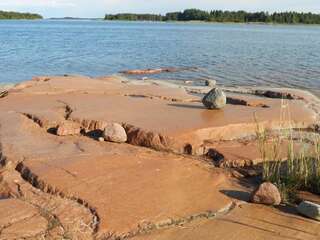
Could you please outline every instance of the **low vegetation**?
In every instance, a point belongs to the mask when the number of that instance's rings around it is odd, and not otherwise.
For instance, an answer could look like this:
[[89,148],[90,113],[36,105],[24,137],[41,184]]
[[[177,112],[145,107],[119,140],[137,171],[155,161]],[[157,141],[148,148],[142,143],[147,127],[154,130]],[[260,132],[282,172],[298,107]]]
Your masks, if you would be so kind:
[[228,11],[214,10],[209,12],[197,9],[188,9],[181,12],[172,12],[165,15],[149,14],[131,14],[133,13],[108,14],[105,16],[105,20],[116,20],[139,21],[196,21],[219,22],[225,22],[248,23],[256,22],[265,23],[292,24],[320,24],[320,14],[307,13],[289,12],[273,13],[271,14],[267,12],[254,12],[254,13],[242,11]]
[[0,11],[0,19],[40,19],[44,18],[42,16],[38,14],[28,13],[11,12],[5,11]]
[[273,182],[279,189],[282,194],[282,200],[289,202],[293,202],[297,200],[297,191],[308,191],[316,194],[320,194],[320,138],[317,133],[312,134],[312,139],[305,139],[302,133],[294,134],[294,130],[290,128],[286,130],[281,130],[280,134],[271,137],[267,130],[257,124],[257,137],[259,141],[259,148],[263,161],[263,172],[262,177],[263,181]]

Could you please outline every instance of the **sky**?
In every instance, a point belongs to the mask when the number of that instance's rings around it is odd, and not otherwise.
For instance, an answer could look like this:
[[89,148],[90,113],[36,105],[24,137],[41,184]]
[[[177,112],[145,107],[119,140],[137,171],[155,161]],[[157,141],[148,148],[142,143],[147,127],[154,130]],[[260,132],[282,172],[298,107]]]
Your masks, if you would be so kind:
[[235,10],[258,11],[267,11],[271,12],[278,11],[285,11],[289,10],[320,13],[320,0],[0,0],[0,10],[4,10],[28,12],[32,12],[39,13],[45,17],[63,17],[67,16],[78,17],[102,17],[107,13],[131,12],[138,13],[152,13],[161,14],[172,11],[180,11],[189,8],[197,8],[205,10],[221,9],[222,10]]

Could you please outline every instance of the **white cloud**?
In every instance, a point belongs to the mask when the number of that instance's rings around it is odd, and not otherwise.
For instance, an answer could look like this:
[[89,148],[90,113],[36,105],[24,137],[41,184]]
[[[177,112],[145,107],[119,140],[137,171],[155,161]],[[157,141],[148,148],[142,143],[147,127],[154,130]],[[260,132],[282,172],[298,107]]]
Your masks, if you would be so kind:
[[76,5],[76,3],[72,1],[64,0],[23,0],[25,1],[17,0],[1,0],[0,5],[0,7],[45,7],[57,8],[58,7],[75,7]]

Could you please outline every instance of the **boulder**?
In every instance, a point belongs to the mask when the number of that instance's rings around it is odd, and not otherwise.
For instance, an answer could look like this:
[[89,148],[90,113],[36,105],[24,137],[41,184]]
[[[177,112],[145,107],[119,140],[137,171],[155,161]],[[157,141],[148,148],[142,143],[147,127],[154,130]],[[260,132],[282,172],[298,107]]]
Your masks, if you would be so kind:
[[320,221],[320,205],[308,201],[304,201],[300,203],[297,209],[300,214],[302,215],[318,221]]
[[210,92],[206,94],[202,100],[203,105],[207,108],[210,109],[221,109],[224,107],[225,107],[227,101],[225,93],[220,89],[218,88],[213,88]]
[[266,183],[262,183],[252,194],[250,198],[251,202],[260,204],[271,205],[280,205],[281,201],[281,196],[279,191],[277,187],[273,184],[269,182],[264,182]]
[[127,141],[127,134],[125,130],[120,124],[116,123],[109,123],[105,128],[103,134],[104,139],[107,141],[119,143],[123,143]]
[[59,125],[57,129],[56,135],[57,134],[59,136],[65,136],[76,135],[80,134],[81,130],[81,128],[80,124],[76,123],[77,122],[73,122],[69,121],[71,122],[64,122],[60,124]]
[[205,86],[214,87],[216,86],[216,81],[214,80],[205,80]]

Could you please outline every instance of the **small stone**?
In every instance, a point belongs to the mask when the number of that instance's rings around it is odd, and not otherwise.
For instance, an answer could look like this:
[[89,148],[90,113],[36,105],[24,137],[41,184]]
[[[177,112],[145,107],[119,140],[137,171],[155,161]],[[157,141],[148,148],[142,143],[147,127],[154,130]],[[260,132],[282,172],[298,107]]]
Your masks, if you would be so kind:
[[226,102],[227,102],[225,93],[220,89],[218,88],[213,88],[210,92],[206,94],[202,100],[203,105],[207,108],[210,109],[222,109],[224,106],[225,108]]
[[80,134],[81,130],[80,124],[73,122],[69,121],[71,122],[64,122],[62,123],[58,126],[56,134],[59,136],[69,136],[76,135]]
[[250,198],[251,202],[260,204],[271,205],[280,205],[281,201],[281,196],[279,191],[277,187],[273,184],[269,182],[264,182],[266,183],[262,183],[252,194]]
[[318,221],[320,221],[320,205],[308,201],[304,201],[300,203],[297,209],[300,214],[302,214],[302,215]]
[[98,140],[100,142],[104,142],[106,140],[102,137],[99,137]]
[[108,124],[104,130],[103,135],[103,136],[106,141],[109,141],[119,143],[123,143],[127,141],[127,135],[125,130],[120,124],[116,123],[110,123],[112,124]]
[[206,80],[205,82],[205,86],[214,87],[216,86],[216,81],[214,80]]

